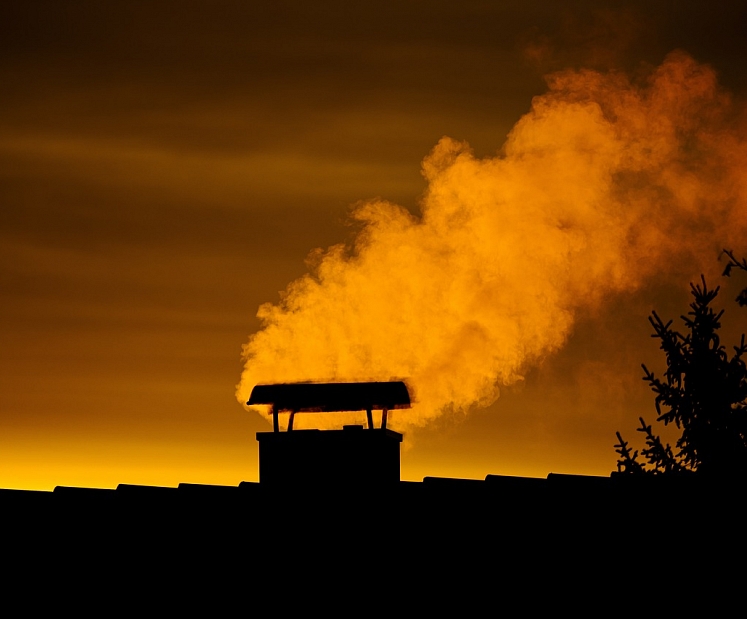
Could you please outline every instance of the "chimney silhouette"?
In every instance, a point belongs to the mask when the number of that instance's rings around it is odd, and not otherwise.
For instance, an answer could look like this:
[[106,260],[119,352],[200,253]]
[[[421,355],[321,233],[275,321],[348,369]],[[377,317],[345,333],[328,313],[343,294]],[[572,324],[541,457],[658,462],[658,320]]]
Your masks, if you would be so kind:
[[[260,484],[268,486],[301,485],[351,485],[356,486],[391,484],[400,481],[400,445],[404,436],[386,427],[388,410],[410,408],[410,398],[406,385],[400,381],[386,382],[334,383],[299,383],[255,386],[247,404],[272,406],[273,432],[258,432],[256,436],[259,443],[259,470]],[[360,425],[347,425],[339,430],[293,430],[293,423],[296,413],[354,412],[367,411],[367,428]],[[282,412],[290,415],[285,433],[280,431],[279,416]],[[373,411],[381,411],[380,426],[375,428]]]

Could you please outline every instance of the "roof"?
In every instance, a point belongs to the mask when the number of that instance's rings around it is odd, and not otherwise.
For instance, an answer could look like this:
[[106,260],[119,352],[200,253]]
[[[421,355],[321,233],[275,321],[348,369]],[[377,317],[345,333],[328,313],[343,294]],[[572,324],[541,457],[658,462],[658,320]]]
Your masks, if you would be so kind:
[[293,383],[255,386],[247,403],[249,405],[273,405],[276,410],[287,410],[301,412],[324,412],[396,409],[410,408],[411,404],[407,386],[401,381],[383,382],[317,383]]

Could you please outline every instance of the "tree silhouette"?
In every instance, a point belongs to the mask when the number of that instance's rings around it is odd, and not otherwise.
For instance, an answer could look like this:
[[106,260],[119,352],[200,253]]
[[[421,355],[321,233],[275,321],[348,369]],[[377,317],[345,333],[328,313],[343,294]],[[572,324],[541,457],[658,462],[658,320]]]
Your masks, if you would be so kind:
[[[644,461],[638,460],[639,452],[632,449],[617,431],[618,472],[628,474],[677,474],[697,472],[704,475],[747,474],[747,368],[744,357],[747,353],[744,334],[730,358],[719,338],[723,310],[717,313],[711,306],[720,288],[709,289],[702,275],[700,284],[691,284],[691,293],[694,299],[686,316],[681,316],[687,330],[684,334],[673,329],[671,320],[665,323],[654,310],[649,320],[665,354],[667,367],[663,377],[659,378],[643,364],[644,378],[656,395],[657,420],[665,425],[674,424],[681,433],[673,450],[669,444],[664,444],[641,417],[638,431],[645,435],[646,448],[641,450]],[[730,261],[724,273],[727,277],[734,267],[747,271],[747,262],[736,260],[731,252],[724,250]],[[740,305],[747,305],[747,289],[736,298]]]
[[[729,277],[734,268],[740,269],[747,272],[747,259],[737,260],[731,250],[724,249],[723,253],[730,259],[724,270],[723,275]],[[747,305],[747,288],[744,288],[736,298],[738,304],[743,307]]]

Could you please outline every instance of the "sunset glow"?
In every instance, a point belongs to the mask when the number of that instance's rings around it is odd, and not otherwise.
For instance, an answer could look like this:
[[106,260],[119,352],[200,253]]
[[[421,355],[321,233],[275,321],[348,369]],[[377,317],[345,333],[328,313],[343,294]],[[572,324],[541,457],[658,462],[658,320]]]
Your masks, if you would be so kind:
[[[1,488],[51,489],[57,486],[235,484],[258,479],[256,433],[270,430],[266,410],[246,407],[249,391],[258,382],[407,380],[415,407],[389,414],[389,428],[403,432],[402,479],[442,476],[483,478],[488,474],[546,476],[549,472],[606,475],[615,467],[615,430],[632,435],[639,416],[653,420],[653,401],[639,364],[660,372],[663,361],[647,319],[652,310],[674,320],[688,308],[688,283],[704,273],[710,285],[721,285],[725,344],[744,331],[744,315],[731,301],[747,281],[721,277],[723,247],[747,257],[746,6],[741,3],[568,2],[324,2],[200,0],[153,3],[35,0],[0,4],[0,481]],[[299,426],[339,425],[343,418],[308,414],[295,420]],[[343,423],[366,423],[360,412]]]

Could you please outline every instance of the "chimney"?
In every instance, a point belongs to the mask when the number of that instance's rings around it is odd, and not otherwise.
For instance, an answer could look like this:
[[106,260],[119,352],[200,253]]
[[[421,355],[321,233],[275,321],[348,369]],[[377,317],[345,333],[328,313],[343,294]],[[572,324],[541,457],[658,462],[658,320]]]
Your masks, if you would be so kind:
[[[257,385],[253,390],[247,405],[271,405],[273,418],[273,432],[258,432],[260,484],[268,486],[299,485],[343,485],[354,486],[394,484],[400,480],[400,447],[403,435],[386,427],[388,410],[410,408],[410,398],[406,385],[400,381],[387,382],[335,383],[302,383],[267,385]],[[297,413],[356,412],[367,411],[367,428],[360,425],[347,425],[338,430],[293,430],[293,421]],[[279,414],[289,414],[286,432],[280,432]],[[374,425],[374,411],[381,411],[379,428]]]

